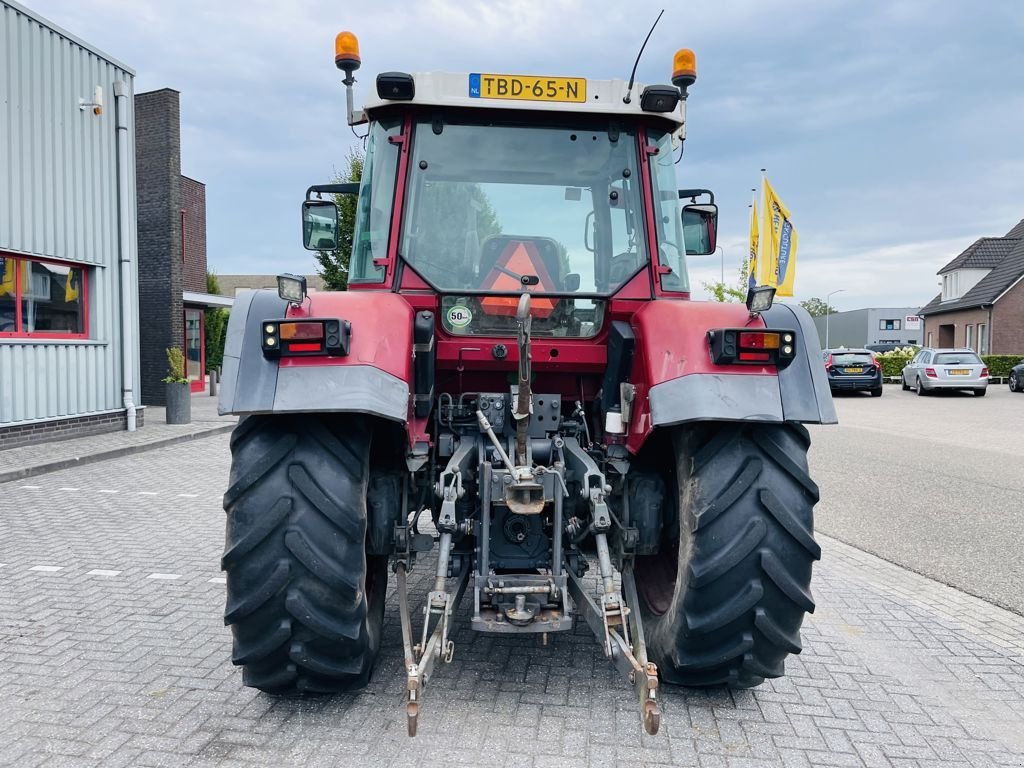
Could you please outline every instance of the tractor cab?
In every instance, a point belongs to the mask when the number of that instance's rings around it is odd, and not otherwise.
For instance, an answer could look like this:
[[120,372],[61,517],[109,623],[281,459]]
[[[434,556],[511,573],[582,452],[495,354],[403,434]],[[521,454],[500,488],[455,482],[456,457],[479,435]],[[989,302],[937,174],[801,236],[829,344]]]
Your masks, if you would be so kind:
[[[604,328],[609,299],[625,290],[630,298],[689,297],[686,254],[708,254],[714,251],[717,213],[714,203],[681,207],[675,169],[684,136],[686,86],[693,81],[692,53],[680,51],[675,86],[641,86],[618,81],[473,73],[388,73],[377,76],[376,95],[361,112],[349,111],[352,125],[365,125],[365,160],[359,185],[346,185],[346,192],[358,194],[349,277],[350,290],[388,289],[404,293],[430,291],[442,298],[438,314],[444,333],[459,336],[515,334],[515,311],[520,294],[532,294],[533,333],[539,337],[591,338]],[[303,208],[307,249],[334,242],[337,218],[333,202],[311,199],[339,186],[312,187]],[[338,42],[337,60],[350,90],[359,61],[353,37]]]

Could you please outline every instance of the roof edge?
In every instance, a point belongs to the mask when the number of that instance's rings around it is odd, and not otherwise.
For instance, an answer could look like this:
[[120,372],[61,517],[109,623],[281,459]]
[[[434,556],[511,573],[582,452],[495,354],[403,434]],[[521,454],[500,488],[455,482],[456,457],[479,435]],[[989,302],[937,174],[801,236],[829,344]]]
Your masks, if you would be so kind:
[[112,65],[122,70],[134,78],[136,75],[136,71],[122,62],[51,21],[45,17],[14,0],[2,0],[3,4],[8,6],[18,13],[47,28]]

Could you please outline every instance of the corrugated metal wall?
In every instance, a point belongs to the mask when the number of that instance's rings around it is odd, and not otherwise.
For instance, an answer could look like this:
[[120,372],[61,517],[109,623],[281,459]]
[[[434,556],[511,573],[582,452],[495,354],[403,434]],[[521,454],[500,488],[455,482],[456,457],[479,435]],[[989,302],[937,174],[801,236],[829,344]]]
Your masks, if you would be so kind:
[[[118,241],[116,122],[113,83],[119,79],[128,85],[129,135],[129,190],[127,208],[131,225],[130,247],[132,262],[136,264],[133,96],[133,73],[21,6],[0,0],[0,251],[53,258],[89,266],[89,340],[41,340],[0,338],[0,425],[118,409],[121,405],[121,295]],[[103,114],[79,109],[79,98],[91,101],[97,85],[103,88]],[[133,337],[137,339],[137,312]]]

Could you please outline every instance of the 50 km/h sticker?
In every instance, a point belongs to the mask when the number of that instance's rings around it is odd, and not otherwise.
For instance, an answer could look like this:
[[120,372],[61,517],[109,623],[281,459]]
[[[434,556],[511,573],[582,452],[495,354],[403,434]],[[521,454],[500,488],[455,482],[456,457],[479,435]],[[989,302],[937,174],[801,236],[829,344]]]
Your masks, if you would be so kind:
[[586,101],[586,78],[575,78],[474,73],[469,75],[469,96],[476,98],[525,100],[582,103]]
[[468,307],[457,305],[450,308],[447,312],[447,319],[450,326],[457,328],[463,328],[467,326],[471,323],[473,316],[471,311]]

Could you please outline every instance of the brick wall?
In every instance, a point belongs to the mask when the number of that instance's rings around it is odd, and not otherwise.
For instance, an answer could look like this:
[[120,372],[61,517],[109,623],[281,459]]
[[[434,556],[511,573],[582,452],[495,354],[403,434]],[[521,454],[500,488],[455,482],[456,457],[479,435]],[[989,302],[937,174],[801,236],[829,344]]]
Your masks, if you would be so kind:
[[141,401],[146,404],[165,405],[165,389],[161,379],[167,374],[166,349],[173,346],[183,347],[183,309],[182,304],[183,276],[181,232],[182,188],[180,170],[179,94],[171,88],[135,95],[140,327]]
[[[932,332],[932,346],[945,346],[940,337],[939,326],[954,325],[954,340],[950,346],[963,347],[967,346],[966,337],[966,325],[975,325],[972,347],[977,348],[977,324],[989,324],[989,310],[974,308],[928,316],[924,317],[924,329],[921,339],[921,345],[928,345],[928,334]],[[992,348],[991,325],[989,331],[989,344],[990,354]]]
[[[24,424],[0,428],[0,451],[24,445],[49,442],[102,433],[127,430],[126,414],[124,410],[113,412]],[[145,408],[137,408],[136,413],[136,425],[139,429],[144,426]]]
[[993,307],[992,338],[992,348],[993,354],[1024,354],[1024,280],[1021,280],[1006,293]]
[[206,249],[206,217],[205,184],[187,177],[181,177],[181,182],[184,216],[184,291],[206,293],[207,254]]

